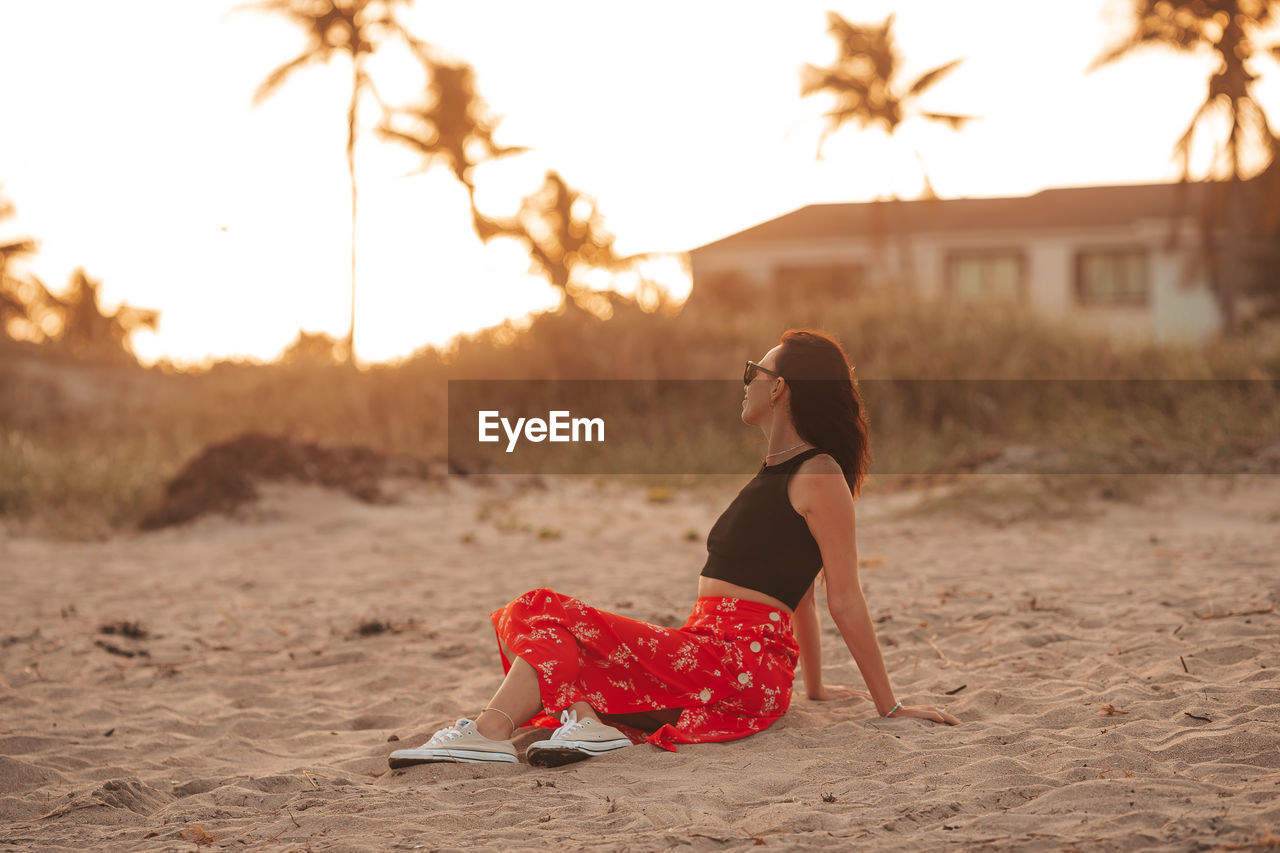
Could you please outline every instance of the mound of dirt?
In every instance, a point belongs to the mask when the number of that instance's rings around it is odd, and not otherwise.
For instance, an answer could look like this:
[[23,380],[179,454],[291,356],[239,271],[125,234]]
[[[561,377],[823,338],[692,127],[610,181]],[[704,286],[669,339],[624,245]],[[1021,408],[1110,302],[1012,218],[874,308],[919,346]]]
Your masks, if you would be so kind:
[[370,503],[386,502],[380,487],[380,480],[396,477],[429,480],[443,478],[447,469],[410,456],[389,456],[362,446],[327,446],[258,433],[246,433],[230,440],[209,446],[168,483],[161,505],[142,519],[139,526],[146,531],[184,523],[210,512],[229,513],[240,505],[259,497],[255,482],[266,480],[290,480],[341,489],[359,500]]

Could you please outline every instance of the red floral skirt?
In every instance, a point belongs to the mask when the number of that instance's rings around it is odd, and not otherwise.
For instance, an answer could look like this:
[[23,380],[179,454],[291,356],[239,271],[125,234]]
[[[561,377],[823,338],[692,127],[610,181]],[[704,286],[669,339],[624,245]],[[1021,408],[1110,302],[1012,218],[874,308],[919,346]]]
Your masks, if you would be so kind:
[[[784,714],[790,703],[799,649],[793,633],[791,616],[785,609],[732,597],[700,596],[682,627],[668,628],[589,606],[578,599],[542,587],[527,592],[489,614],[497,635],[517,655],[536,668],[544,711],[527,722],[538,726],[557,727],[562,723],[553,716],[577,701],[587,701],[599,714],[624,714],[674,708],[684,709],[675,724],[665,724],[647,737],[619,726],[635,743],[646,742],[677,752],[674,744],[732,740],[763,730]],[[498,644],[504,673],[512,666]]]

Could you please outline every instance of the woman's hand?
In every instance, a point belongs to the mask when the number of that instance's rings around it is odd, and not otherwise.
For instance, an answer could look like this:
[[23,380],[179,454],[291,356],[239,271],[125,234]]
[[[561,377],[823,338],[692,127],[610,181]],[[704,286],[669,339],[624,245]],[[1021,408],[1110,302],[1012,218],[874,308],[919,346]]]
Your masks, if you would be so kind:
[[829,686],[824,685],[817,695],[811,695],[807,697],[814,701],[828,701],[842,699],[858,698],[868,701],[872,701],[869,693],[841,685]]
[[951,725],[957,725],[961,723],[957,718],[946,712],[930,706],[901,706],[890,715],[894,718],[901,717],[914,717]]

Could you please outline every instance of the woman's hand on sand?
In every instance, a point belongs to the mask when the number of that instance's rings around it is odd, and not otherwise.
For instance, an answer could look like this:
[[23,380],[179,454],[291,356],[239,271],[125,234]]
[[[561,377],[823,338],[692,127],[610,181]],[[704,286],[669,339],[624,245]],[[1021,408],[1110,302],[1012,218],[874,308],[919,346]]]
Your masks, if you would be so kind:
[[891,716],[895,718],[900,717],[913,717],[951,725],[957,725],[961,723],[957,718],[946,712],[931,706],[903,706],[892,712]]
[[828,686],[824,685],[818,695],[810,696],[811,701],[829,701],[843,699],[858,698],[867,701],[872,701],[869,693],[841,685]]

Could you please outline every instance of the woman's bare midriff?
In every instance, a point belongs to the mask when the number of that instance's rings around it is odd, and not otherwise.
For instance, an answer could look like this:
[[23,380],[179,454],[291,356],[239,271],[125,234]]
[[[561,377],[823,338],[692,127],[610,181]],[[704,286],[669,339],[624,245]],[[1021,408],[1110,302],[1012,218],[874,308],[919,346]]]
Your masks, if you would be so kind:
[[764,593],[719,579],[700,576],[698,584],[698,596],[718,596],[733,597],[777,607],[792,616],[793,610],[781,601]]

